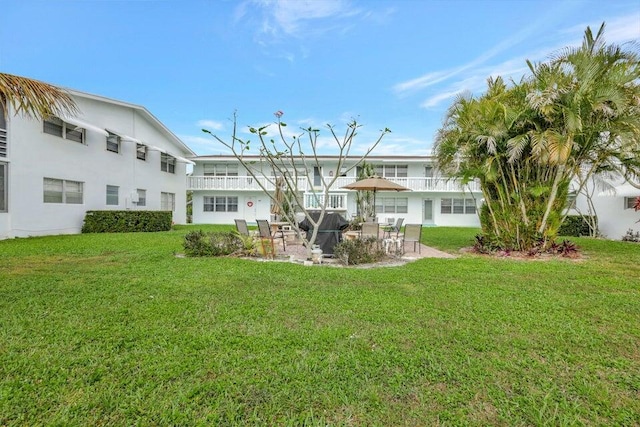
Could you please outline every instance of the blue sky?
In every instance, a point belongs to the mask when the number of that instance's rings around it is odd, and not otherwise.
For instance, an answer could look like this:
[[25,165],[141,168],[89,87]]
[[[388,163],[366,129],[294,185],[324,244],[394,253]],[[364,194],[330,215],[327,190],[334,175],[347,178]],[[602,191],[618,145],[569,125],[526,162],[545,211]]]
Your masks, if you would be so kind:
[[[199,155],[228,153],[225,149],[200,130],[205,126],[226,140],[230,133],[232,112],[237,111],[240,130],[275,121],[274,111],[282,110],[290,132],[298,133],[299,127],[334,125],[341,131],[352,117],[363,125],[356,140],[356,151],[365,149],[385,126],[392,130],[373,154],[415,155],[430,154],[434,136],[455,96],[461,92],[482,93],[489,75],[518,78],[527,72],[525,60],[540,61],[564,46],[579,44],[586,25],[596,29],[605,20],[607,42],[640,41],[640,0],[579,1],[479,0],[423,1],[403,0],[254,0],[242,1],[164,0],[160,1],[96,0],[0,0],[0,72],[22,75],[62,86],[145,106]],[[335,150],[325,137],[321,140],[324,154],[335,154]]]

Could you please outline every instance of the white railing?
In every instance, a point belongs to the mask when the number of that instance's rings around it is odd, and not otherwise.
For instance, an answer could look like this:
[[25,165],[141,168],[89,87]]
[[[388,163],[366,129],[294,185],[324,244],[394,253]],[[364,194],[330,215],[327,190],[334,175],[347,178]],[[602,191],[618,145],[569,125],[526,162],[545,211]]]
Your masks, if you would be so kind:
[[[347,211],[347,193],[330,193],[328,196],[327,205],[327,209],[332,210],[340,210]],[[325,199],[325,195],[321,193],[304,193],[304,207],[311,210],[316,209],[321,209],[324,203]]]
[[[262,190],[257,181],[261,182],[268,191],[274,191],[274,185],[265,178],[261,177],[256,179],[249,176],[189,176],[187,179],[187,190],[223,190],[246,191],[258,191]],[[465,191],[480,192],[480,187],[477,181],[471,182],[463,187],[459,180],[441,178],[411,177],[405,177],[403,178],[389,178],[389,180],[408,188],[413,191],[424,192],[456,192]],[[356,177],[339,177],[332,187],[332,191],[346,191],[341,188],[356,181]],[[308,191],[313,190],[310,185],[308,180],[304,178],[298,178],[298,189],[301,191]],[[325,177],[325,182],[329,182],[333,177]],[[319,186],[316,190],[322,190]]]
[[4,129],[0,128],[0,157],[6,157],[7,155],[7,133],[6,129]]

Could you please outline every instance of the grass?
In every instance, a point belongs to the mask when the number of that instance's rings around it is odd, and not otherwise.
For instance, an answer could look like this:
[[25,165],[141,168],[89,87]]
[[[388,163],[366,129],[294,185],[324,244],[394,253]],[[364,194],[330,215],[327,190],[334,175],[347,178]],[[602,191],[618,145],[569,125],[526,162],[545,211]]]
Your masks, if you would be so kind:
[[[259,262],[227,258],[210,259],[178,258],[182,237],[192,226],[164,233],[61,236],[0,241],[0,425],[533,425],[639,425],[640,415],[640,245],[629,243],[574,238],[586,256],[581,260],[526,261],[465,255],[455,259],[424,259],[396,268],[346,269]],[[472,244],[476,229],[428,228],[423,231],[424,243],[452,252]]]

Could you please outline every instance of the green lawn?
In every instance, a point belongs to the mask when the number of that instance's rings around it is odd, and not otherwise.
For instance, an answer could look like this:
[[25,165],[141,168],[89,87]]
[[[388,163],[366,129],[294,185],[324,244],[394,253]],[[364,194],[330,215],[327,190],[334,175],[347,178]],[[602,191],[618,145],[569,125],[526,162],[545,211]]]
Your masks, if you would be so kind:
[[[397,268],[349,269],[227,259],[177,258],[187,226],[167,233],[62,236],[0,241],[0,425],[419,425],[640,425],[640,244],[574,238],[586,256],[581,260],[524,261],[467,255],[454,259],[424,259]],[[423,233],[424,242],[452,253],[473,243],[474,229],[426,228]]]

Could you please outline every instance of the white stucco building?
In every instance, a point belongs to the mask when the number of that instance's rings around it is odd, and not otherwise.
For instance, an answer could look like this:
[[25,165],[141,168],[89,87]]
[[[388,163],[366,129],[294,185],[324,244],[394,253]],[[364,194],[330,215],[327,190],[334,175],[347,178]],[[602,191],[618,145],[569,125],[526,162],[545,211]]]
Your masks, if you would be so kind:
[[[606,238],[615,240],[619,240],[626,234],[627,230],[631,229],[635,232],[640,231],[640,212],[636,212],[633,207],[637,197],[640,197],[640,189],[627,182],[620,180],[611,184],[611,189],[593,189],[594,183],[590,184],[589,190],[593,195],[593,204],[598,220],[598,229],[601,235]],[[586,214],[589,210],[586,197],[582,194],[579,194],[576,199],[576,206],[579,211]]]
[[[474,182],[464,187],[458,182],[438,175],[434,164],[435,158],[428,156],[368,156],[367,163],[374,166],[377,174],[410,189],[405,192],[376,192],[377,222],[388,222],[404,217],[405,223],[419,223],[425,225],[450,226],[480,226],[477,211],[482,196],[478,184]],[[271,203],[255,181],[233,156],[215,155],[191,158],[196,162],[192,175],[188,177],[187,190],[193,190],[193,222],[197,224],[233,224],[235,218],[242,218],[254,223],[258,219],[269,219]],[[306,208],[312,208],[317,201],[315,194],[322,189],[322,175],[327,181],[339,173],[340,177],[330,191],[329,202],[332,211],[338,212],[348,219],[357,213],[356,191],[340,188],[356,181],[357,172],[355,168],[346,173],[337,170],[337,156],[319,156],[320,167],[311,168],[313,176],[299,180],[299,188],[303,191]],[[346,160],[346,167],[354,164],[358,158]],[[246,157],[247,161],[254,161],[259,165],[259,158]]]
[[195,155],[189,148],[144,107],[85,93],[68,90],[80,110],[78,117],[54,117],[43,120],[28,119],[18,115],[6,105],[0,107],[0,135],[0,238],[75,233],[80,232],[86,210],[172,210],[174,223],[186,223],[186,190],[185,183],[187,156]]

